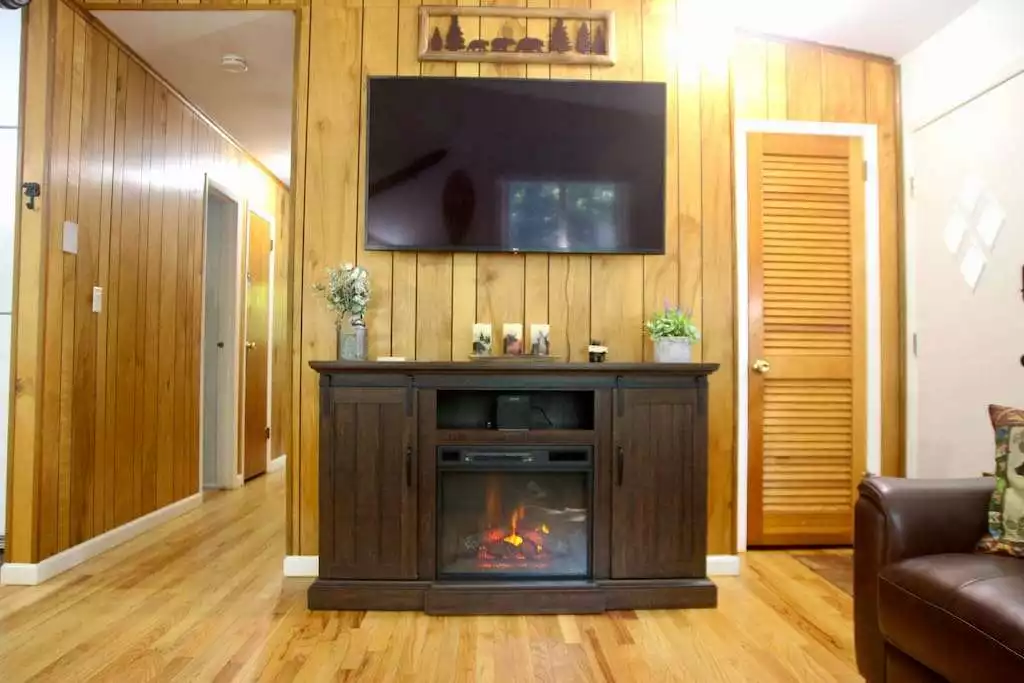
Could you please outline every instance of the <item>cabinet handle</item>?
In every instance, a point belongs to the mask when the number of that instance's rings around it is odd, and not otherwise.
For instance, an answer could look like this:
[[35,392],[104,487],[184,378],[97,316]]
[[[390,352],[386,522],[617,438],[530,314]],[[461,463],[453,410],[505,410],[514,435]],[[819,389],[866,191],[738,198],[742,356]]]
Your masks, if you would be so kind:
[[407,446],[406,451],[406,461],[405,465],[406,473],[406,479],[407,487],[411,488],[412,484],[412,450],[411,446]]
[[621,446],[617,446],[617,485],[621,487],[623,483],[624,467],[624,450]]

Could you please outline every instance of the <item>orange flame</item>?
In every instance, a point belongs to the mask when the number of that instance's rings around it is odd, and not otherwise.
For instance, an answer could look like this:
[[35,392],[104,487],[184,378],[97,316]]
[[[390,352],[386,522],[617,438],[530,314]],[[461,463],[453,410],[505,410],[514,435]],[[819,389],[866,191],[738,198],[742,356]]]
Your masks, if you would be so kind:
[[524,510],[522,506],[519,506],[514,512],[511,519],[511,533],[503,539],[503,541],[517,547],[521,546],[524,540],[517,532],[518,524],[524,514]]

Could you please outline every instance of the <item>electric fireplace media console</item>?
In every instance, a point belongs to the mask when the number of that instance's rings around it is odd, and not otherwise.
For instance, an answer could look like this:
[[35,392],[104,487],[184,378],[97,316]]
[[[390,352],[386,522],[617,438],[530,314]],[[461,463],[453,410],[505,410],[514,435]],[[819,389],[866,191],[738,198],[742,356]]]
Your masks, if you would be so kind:
[[307,593],[310,609],[381,610],[421,610],[435,614],[586,613],[615,609],[716,606],[716,587],[706,576],[707,441],[707,378],[718,366],[705,364],[564,364],[496,361],[485,363],[312,363],[320,378],[319,576]]

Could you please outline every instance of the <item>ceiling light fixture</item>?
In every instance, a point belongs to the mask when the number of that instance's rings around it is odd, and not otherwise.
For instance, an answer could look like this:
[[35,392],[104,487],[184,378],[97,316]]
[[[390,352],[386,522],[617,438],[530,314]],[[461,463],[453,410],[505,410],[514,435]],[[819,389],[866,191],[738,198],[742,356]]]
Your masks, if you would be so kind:
[[221,66],[224,71],[231,73],[243,73],[248,71],[248,65],[246,61],[242,56],[235,54],[226,54],[222,57]]

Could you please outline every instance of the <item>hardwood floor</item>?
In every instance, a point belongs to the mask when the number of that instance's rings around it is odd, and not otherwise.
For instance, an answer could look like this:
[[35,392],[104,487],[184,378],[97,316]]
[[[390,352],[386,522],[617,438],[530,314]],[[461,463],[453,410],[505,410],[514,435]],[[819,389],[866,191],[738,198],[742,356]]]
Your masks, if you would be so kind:
[[697,681],[855,681],[851,598],[785,552],[747,554],[741,578],[719,578],[720,606],[717,610],[624,612],[601,616],[437,618],[413,613],[310,613],[304,608],[308,580],[282,579],[284,475],[276,472],[237,491],[212,494],[201,508],[39,587],[0,587],[0,680],[10,683],[25,681],[379,681]]

